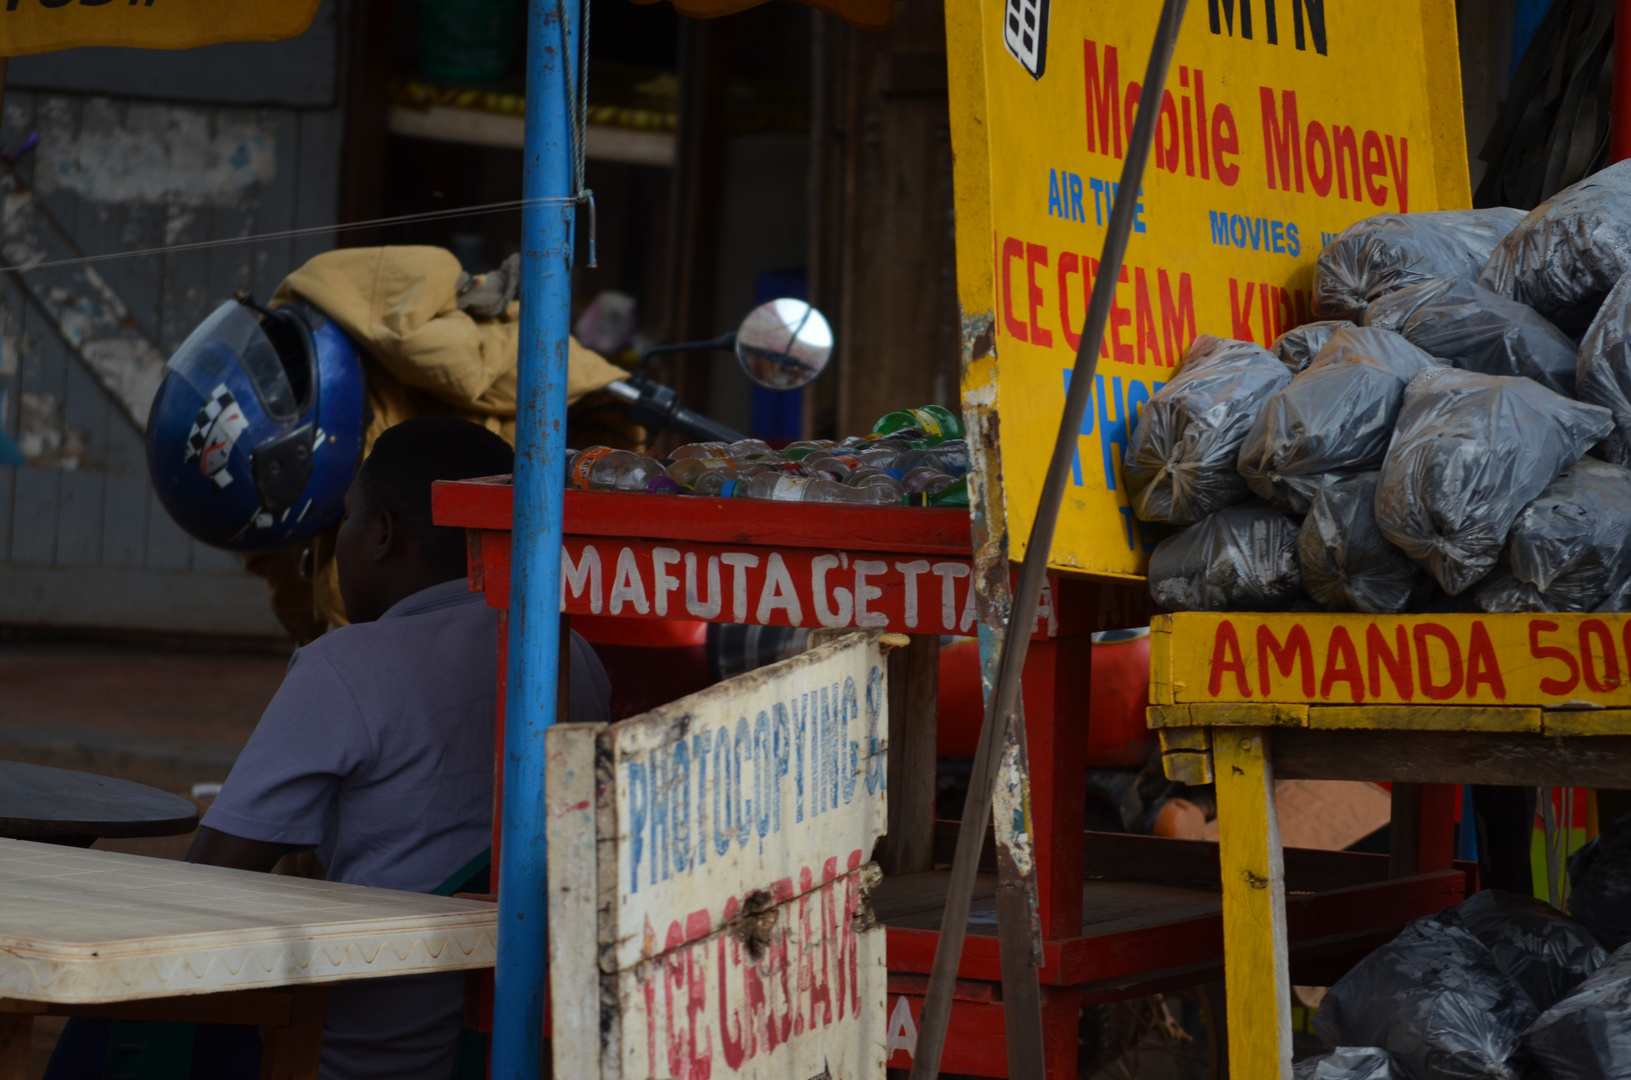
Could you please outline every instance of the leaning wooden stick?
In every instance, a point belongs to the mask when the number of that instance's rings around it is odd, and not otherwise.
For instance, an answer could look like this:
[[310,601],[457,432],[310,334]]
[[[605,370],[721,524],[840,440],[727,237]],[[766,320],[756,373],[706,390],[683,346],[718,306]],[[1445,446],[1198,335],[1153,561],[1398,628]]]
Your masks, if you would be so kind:
[[[921,1020],[910,1080],[929,1080],[938,1076],[956,976],[963,948],[972,893],[1004,740],[1020,700],[1021,676],[1078,433],[1089,402],[1099,351],[1130,233],[1170,63],[1187,0],[1164,0],[1119,186],[1115,196],[1099,268],[1076,357],[1058,433],[1026,551],[1003,643],[996,682],[988,699],[957,842],[946,905]],[[1039,1016],[1009,1017],[1006,1026],[1010,1039],[1041,1030]],[[1040,1007],[1032,995],[1027,995],[1027,1012]],[[1040,1060],[1040,1046],[1026,1058]]]

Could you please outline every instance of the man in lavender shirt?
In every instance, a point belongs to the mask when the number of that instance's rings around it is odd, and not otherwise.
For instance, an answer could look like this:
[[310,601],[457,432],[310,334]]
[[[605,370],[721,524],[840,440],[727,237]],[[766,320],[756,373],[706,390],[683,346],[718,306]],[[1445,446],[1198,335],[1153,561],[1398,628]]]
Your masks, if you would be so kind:
[[[194,862],[265,871],[290,852],[315,850],[331,881],[432,893],[490,846],[497,669],[497,613],[466,586],[464,531],[431,524],[431,482],[509,473],[514,453],[504,440],[475,423],[436,416],[405,421],[381,434],[348,493],[335,551],[341,593],[351,625],[331,631],[294,654],[285,679],[207,814],[188,858]],[[344,982],[330,991],[320,1073],[327,1080],[373,1077],[449,1080],[461,1019],[463,974]],[[571,640],[570,720],[607,721],[610,687],[600,661],[575,633]]]

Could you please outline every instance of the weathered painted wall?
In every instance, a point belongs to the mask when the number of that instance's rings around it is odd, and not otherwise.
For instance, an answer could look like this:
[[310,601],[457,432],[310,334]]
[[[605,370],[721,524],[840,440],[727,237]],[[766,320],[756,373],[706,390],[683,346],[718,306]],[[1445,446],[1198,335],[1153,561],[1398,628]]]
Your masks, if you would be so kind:
[[[0,429],[16,441],[29,463],[0,469],[0,623],[240,634],[277,634],[261,582],[242,570],[235,556],[194,543],[175,526],[152,497],[146,477],[139,392],[119,390],[120,357],[167,356],[206,314],[241,288],[265,298],[290,269],[333,244],[332,234],[96,263],[95,272],[126,311],[118,318],[92,277],[24,279],[0,274]],[[32,211],[15,192],[8,199],[8,245],[18,241],[21,224],[33,230],[26,247],[40,253],[64,244],[88,254],[137,249],[330,223],[336,219],[341,118],[339,108],[217,107],[11,88],[6,97],[0,147],[15,148],[37,130],[40,146],[16,161],[13,176],[49,216],[15,217]],[[97,352],[76,339],[84,329],[121,342]],[[116,362],[94,373],[90,361],[111,351]]]

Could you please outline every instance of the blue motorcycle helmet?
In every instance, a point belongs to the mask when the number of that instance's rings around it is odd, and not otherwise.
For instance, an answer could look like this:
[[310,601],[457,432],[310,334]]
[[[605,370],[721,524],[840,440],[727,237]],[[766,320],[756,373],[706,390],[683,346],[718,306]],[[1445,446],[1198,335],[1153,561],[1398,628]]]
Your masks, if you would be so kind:
[[182,530],[208,545],[240,552],[268,552],[304,543],[340,522],[343,500],[361,461],[367,410],[364,375],[357,346],[334,322],[310,305],[295,301],[268,312],[242,296],[223,304],[191,333],[173,355],[151,408],[146,435],[149,476],[160,501]]

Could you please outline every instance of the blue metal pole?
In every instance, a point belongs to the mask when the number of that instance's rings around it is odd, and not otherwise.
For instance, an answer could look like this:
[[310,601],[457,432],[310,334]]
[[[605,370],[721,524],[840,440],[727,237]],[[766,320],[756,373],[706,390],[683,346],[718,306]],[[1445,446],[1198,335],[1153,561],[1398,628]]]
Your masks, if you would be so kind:
[[577,0],[529,0],[527,30],[527,106],[525,114],[524,197],[552,201],[528,203],[523,210],[520,337],[511,586],[499,884],[499,914],[491,1072],[493,1080],[537,1080],[541,1070],[543,1002],[547,969],[547,854],[545,833],[544,732],[555,721],[560,628],[559,608],[573,204],[571,84],[575,76]]

